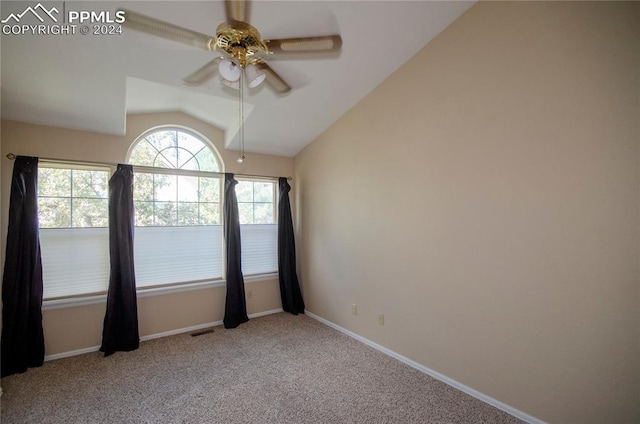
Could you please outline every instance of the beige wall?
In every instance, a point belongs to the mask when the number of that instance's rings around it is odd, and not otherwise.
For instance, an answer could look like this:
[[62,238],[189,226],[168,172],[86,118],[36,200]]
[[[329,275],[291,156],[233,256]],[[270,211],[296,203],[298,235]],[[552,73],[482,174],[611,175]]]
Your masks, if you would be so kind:
[[[293,174],[293,158],[253,154],[247,154],[247,159],[242,165],[236,162],[237,152],[224,150],[224,135],[222,131],[189,116],[179,113],[128,115],[126,135],[122,137],[28,124],[12,121],[2,121],[1,131],[2,213],[2,247],[3,253],[5,248],[12,162],[6,158],[6,153],[72,160],[124,163],[128,149],[133,141],[146,130],[161,125],[177,125],[192,129],[207,137],[217,148],[225,164],[225,171],[241,174],[276,176],[289,176]],[[221,320],[224,312],[225,287],[219,287],[173,294],[138,298],[140,336],[146,336]],[[104,303],[70,308],[43,310],[46,356],[93,347],[100,344],[105,308]],[[247,300],[248,313],[252,314],[281,308],[278,280],[247,283],[247,292],[252,291],[252,297]]]
[[[138,297],[138,309],[139,331],[141,337],[154,335],[223,320],[226,289],[221,287],[147,297]],[[53,355],[100,346],[106,303],[99,304],[59,309],[44,309],[43,314],[43,323],[45,338],[45,355]],[[247,295],[247,311],[249,315],[280,309],[281,305],[278,279],[265,281],[246,283],[245,288]]]
[[[301,278],[309,311],[526,413],[554,423],[627,423],[640,421],[640,300],[639,233],[640,3],[535,2],[484,2],[476,4],[295,158]],[[377,323],[377,313],[385,313],[384,327]],[[358,304],[358,316],[351,315],[351,303]]]

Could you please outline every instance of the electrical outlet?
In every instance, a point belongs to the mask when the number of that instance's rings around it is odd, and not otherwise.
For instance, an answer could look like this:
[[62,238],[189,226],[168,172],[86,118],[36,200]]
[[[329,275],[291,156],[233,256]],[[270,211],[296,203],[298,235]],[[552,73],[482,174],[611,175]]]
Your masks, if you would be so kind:
[[352,304],[352,315],[357,315],[357,306],[356,304]]
[[380,313],[378,315],[378,322],[380,325],[384,325],[384,314]]

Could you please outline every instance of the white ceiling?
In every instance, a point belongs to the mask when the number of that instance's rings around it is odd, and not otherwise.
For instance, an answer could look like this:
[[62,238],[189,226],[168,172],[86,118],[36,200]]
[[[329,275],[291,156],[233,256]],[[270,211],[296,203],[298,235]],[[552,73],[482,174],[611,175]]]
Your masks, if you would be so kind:
[[[1,118],[47,125],[120,135],[124,134],[127,114],[161,111],[181,111],[225,130],[227,146],[234,149],[238,118],[237,91],[222,86],[216,77],[199,87],[184,86],[182,79],[210,60],[212,53],[124,28],[122,35],[2,35],[1,51]],[[245,145],[248,152],[293,156],[313,140],[473,4],[460,1],[263,1],[253,1],[250,23],[267,39],[340,33],[343,39],[342,53],[333,57],[286,60],[270,60],[270,65],[294,88],[289,94],[279,96],[265,86],[250,90],[245,98]],[[216,26],[224,20],[224,3],[217,1],[136,1],[46,2],[45,6],[58,5],[60,10],[114,11],[120,6],[203,33],[214,34]],[[38,1],[3,2],[0,11],[3,19]]]

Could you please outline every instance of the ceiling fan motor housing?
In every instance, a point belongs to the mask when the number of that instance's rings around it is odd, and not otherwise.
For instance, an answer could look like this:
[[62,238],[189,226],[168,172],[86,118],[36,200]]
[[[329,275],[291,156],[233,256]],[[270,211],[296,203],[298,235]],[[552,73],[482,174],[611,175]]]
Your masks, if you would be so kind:
[[221,50],[237,60],[239,65],[243,68],[249,63],[254,64],[262,59],[262,55],[268,54],[267,48],[256,28],[247,23],[239,21],[234,21],[230,23],[225,22],[218,26],[216,32],[216,50]]

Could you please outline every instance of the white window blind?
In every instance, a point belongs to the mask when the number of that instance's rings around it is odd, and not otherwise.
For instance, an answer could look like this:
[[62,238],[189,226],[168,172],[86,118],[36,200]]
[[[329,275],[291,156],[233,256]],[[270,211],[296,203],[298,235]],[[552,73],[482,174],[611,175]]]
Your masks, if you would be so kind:
[[106,292],[108,287],[110,265],[109,258],[109,228],[40,228],[40,237],[43,272],[44,298],[47,299],[85,294],[100,293]]
[[221,226],[148,227],[135,227],[134,248],[136,283],[137,288],[168,284],[220,279],[222,278],[222,246],[221,242],[222,232]]
[[249,275],[273,273],[278,271],[277,245],[277,224],[245,224],[241,226],[241,241],[242,267],[244,275]]
[[[157,168],[152,172],[135,172],[134,183],[134,202],[136,221],[134,253],[137,288],[216,280],[222,279],[222,264],[221,193],[221,176],[210,174],[219,170],[219,160],[213,148],[196,134],[184,129],[167,127],[151,130],[134,142],[128,163]],[[163,168],[172,170],[166,173]]]
[[107,292],[109,276],[108,190],[109,168],[90,165],[51,163],[40,161],[38,169],[38,213],[43,272],[43,293],[44,299],[103,293]]

